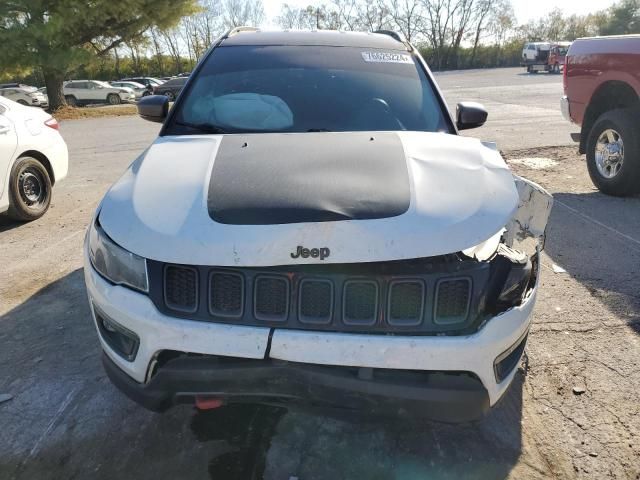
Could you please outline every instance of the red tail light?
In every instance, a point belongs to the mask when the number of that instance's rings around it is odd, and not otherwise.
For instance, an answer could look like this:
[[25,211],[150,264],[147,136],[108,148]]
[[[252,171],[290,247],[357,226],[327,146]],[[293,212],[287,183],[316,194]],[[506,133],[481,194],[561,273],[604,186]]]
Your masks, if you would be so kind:
[[567,79],[569,64],[569,57],[567,54],[564,59],[563,74],[563,90],[566,95],[567,93]]
[[51,117],[52,118],[46,119],[44,123],[46,126],[56,130],[59,130],[59,124],[55,118]]

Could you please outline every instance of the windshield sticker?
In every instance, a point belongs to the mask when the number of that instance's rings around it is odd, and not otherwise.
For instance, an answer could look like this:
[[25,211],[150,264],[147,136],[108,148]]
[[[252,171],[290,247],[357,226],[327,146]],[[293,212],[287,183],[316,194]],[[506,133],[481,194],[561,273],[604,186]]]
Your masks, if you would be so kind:
[[399,53],[379,52],[362,52],[362,56],[364,61],[368,62],[379,63],[397,63],[412,64],[413,62],[410,56],[406,54]]

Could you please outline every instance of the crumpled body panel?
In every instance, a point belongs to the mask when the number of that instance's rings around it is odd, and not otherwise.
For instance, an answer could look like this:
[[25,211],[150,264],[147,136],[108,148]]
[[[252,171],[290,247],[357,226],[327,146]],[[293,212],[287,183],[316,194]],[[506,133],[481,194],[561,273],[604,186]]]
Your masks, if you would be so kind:
[[[405,213],[390,218],[264,225],[229,225],[216,222],[209,216],[206,198],[222,135],[159,137],[111,189],[103,201],[99,220],[108,235],[127,250],[147,258],[175,263],[229,266],[263,266],[312,263],[348,263],[396,260],[440,255],[460,251],[485,241],[508,223],[518,206],[519,196],[513,176],[499,153],[475,139],[441,133],[397,132],[405,154],[410,186],[410,206]],[[331,253],[322,258],[309,255],[292,258],[299,246],[310,249],[326,248]],[[304,155],[304,150],[291,154]],[[264,151],[266,162],[270,152]]]

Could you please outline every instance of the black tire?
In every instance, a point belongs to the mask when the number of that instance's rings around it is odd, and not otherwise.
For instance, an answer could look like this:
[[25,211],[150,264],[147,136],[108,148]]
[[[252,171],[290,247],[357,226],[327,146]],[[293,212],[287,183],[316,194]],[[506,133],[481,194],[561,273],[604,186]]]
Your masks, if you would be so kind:
[[68,106],[73,107],[77,107],[78,105],[77,99],[74,96],[68,95],[66,97],[65,95],[65,100]]
[[18,102],[17,103],[24,106],[29,106],[29,104],[24,100],[20,99],[16,101]]
[[152,93],[147,90],[145,90],[142,95],[142,97],[145,97],[151,95],[151,94]]
[[166,91],[164,94],[168,99],[171,102],[175,101],[175,97],[174,93],[170,91]]
[[9,186],[9,195],[10,205],[7,213],[12,218],[19,221],[32,221],[38,219],[49,209],[52,193],[51,179],[47,170],[37,159],[30,157],[22,157],[16,161],[10,173]]
[[107,103],[109,103],[111,105],[118,105],[121,103],[121,99],[119,95],[117,94],[112,93],[107,96]]
[[[640,192],[640,128],[640,109],[627,108],[608,111],[601,115],[593,125],[588,135],[586,145],[586,154],[588,171],[594,185],[603,193],[614,196],[627,196]],[[610,179],[603,175],[598,168],[596,157],[596,148],[599,137],[608,129],[614,130],[622,140],[623,148],[623,161],[617,172]]]

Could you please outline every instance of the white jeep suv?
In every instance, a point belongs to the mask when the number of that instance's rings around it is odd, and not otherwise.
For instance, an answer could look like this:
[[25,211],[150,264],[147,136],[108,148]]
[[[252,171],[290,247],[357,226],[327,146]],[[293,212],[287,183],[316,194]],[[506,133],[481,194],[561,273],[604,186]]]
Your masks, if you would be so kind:
[[111,380],[129,396],[150,409],[163,410],[179,402],[193,402],[202,409],[234,401],[319,404],[388,414],[402,411],[447,420],[475,419],[500,399],[512,381],[525,346],[538,286],[540,255],[552,198],[542,188],[512,174],[495,147],[458,135],[458,130],[483,125],[488,113],[477,103],[460,103],[454,122],[429,70],[416,49],[392,33],[255,32],[244,29],[231,30],[219,40],[197,66],[170,112],[166,96],[147,96],[137,106],[144,119],[164,122],[159,138],[141,154],[104,197],[89,228],[85,248],[85,277],[91,309],[104,354],[103,362]]
[[136,98],[134,91],[130,88],[124,87],[114,87],[106,82],[91,80],[74,80],[65,83],[63,87],[64,96],[68,105],[75,106],[106,103],[112,105],[117,105],[126,102],[135,102]]

